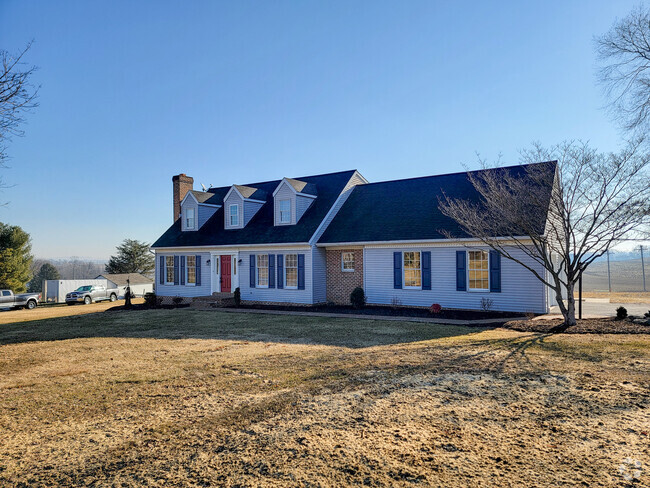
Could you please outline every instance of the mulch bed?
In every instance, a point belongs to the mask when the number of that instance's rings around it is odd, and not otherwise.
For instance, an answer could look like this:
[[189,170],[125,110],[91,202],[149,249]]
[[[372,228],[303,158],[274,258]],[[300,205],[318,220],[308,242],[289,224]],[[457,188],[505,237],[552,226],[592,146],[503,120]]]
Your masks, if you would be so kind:
[[650,334],[650,326],[636,323],[629,320],[617,320],[613,318],[594,318],[578,320],[578,324],[563,330],[557,330],[562,323],[562,319],[542,320],[534,320],[512,321],[506,323],[502,326],[508,329],[527,332],[549,332],[547,333],[559,332],[569,334]]
[[359,309],[350,306],[334,305],[299,306],[269,305],[255,305],[242,303],[239,308],[243,309],[287,311],[353,314],[384,316],[414,317],[465,320],[477,320],[521,317],[525,317],[525,314],[514,312],[507,312],[466,310],[444,309],[439,313],[434,315],[427,309],[420,308],[369,306]]

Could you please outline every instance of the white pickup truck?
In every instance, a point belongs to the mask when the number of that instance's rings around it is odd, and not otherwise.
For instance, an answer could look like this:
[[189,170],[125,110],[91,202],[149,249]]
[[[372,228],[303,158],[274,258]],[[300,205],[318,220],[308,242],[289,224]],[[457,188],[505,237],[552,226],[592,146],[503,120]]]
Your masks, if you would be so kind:
[[11,290],[5,290],[0,290],[0,309],[5,308],[18,308],[33,309],[37,306],[39,298],[39,293],[27,293],[15,295]]
[[67,294],[66,297],[66,303],[69,305],[73,305],[77,303],[89,304],[95,302],[109,300],[112,302],[116,301],[118,296],[118,289],[116,288],[112,289],[102,285],[86,285],[78,288],[74,291]]

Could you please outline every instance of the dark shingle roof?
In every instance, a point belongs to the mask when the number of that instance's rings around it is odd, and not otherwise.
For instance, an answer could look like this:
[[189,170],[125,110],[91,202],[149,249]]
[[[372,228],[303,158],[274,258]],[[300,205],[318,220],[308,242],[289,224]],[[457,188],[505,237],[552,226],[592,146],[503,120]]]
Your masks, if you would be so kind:
[[[243,229],[224,230],[224,207],[218,209],[210,219],[197,231],[182,232],[180,218],[151,246],[155,248],[166,247],[238,245],[247,244],[266,244],[308,242],[356,170],[349,171],[299,178],[299,180],[318,188],[318,196],[304,214],[296,225],[282,226],[274,226],[273,207],[273,192],[282,180],[241,185],[265,192],[265,203],[250,221]],[[214,194],[220,205],[231,187],[219,187],[207,191]]]
[[[479,203],[479,195],[468,178],[467,172],[384,182],[372,183],[356,186],[349,197],[319,240],[319,243],[334,243],[444,239],[446,231],[459,238],[470,237],[459,228],[456,222],[442,214],[439,209],[439,202],[445,193],[448,197],[463,199]],[[497,169],[511,172],[515,175],[526,175],[526,167],[521,165]],[[539,216],[539,228],[543,231],[547,211],[540,209]],[[550,175],[554,174],[556,162],[538,163],[547,166]]]
[[190,190],[192,194],[200,204],[221,205],[221,200],[219,200],[218,196],[211,192],[210,191],[204,192],[194,190]]

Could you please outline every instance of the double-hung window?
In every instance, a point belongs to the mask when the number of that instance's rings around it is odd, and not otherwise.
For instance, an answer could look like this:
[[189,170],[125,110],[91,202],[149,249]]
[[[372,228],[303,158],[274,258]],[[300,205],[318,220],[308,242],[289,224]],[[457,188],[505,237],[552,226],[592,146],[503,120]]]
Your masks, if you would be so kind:
[[194,229],[195,225],[195,209],[193,208],[188,208],[185,210],[186,218],[186,228],[189,229]]
[[257,255],[257,286],[261,288],[268,287],[269,282],[269,278],[268,255]]
[[196,256],[192,255],[193,256],[186,256],[186,284],[192,286],[196,284]]
[[468,251],[468,266],[469,290],[489,291],[489,278],[488,255],[487,251],[480,250],[478,251]]
[[165,256],[165,284],[174,284],[174,256]]
[[285,200],[279,200],[280,223],[291,223],[291,200],[287,199]]
[[421,288],[422,284],[421,257],[421,253],[418,251],[414,251],[410,252],[403,252],[403,259],[404,281],[404,288]]
[[298,285],[298,259],[297,254],[287,254],[285,257],[285,287],[289,289],[296,289]]
[[355,265],[354,252],[342,252],[341,257],[342,262],[341,264],[341,268],[343,272],[353,272],[355,269]]
[[239,226],[239,205],[235,204],[229,206],[230,227],[231,226]]

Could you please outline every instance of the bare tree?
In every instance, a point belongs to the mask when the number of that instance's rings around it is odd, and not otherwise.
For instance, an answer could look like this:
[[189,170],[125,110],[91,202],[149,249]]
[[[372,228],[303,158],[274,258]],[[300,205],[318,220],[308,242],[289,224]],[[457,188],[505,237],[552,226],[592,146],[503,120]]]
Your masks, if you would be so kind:
[[643,132],[650,124],[650,9],[639,4],[629,15],[615,23],[607,33],[596,39],[597,51],[602,66],[599,72],[599,80],[604,87],[610,100],[609,108],[614,117],[619,121],[626,130]]
[[0,61],[2,65],[0,69],[0,166],[5,165],[8,158],[7,146],[13,136],[22,136],[23,132],[20,128],[24,121],[24,115],[37,106],[36,99],[38,88],[31,84],[30,80],[36,68],[32,67],[26,67],[23,58],[31,46],[31,42],[22,52],[14,56],[4,50],[0,50]]
[[[647,234],[650,217],[650,160],[647,154],[640,154],[641,141],[637,140],[618,154],[601,154],[583,143],[565,142],[547,149],[538,144],[522,152],[523,166],[511,168],[491,168],[467,174],[478,195],[478,200],[443,198],[439,205],[442,213],[453,219],[464,233],[479,240],[505,257],[520,264],[554,292],[566,326],[576,325],[574,290],[576,283],[587,267],[620,241]],[[546,163],[531,164],[538,161],[550,161]],[[460,237],[449,234],[449,238]]]

